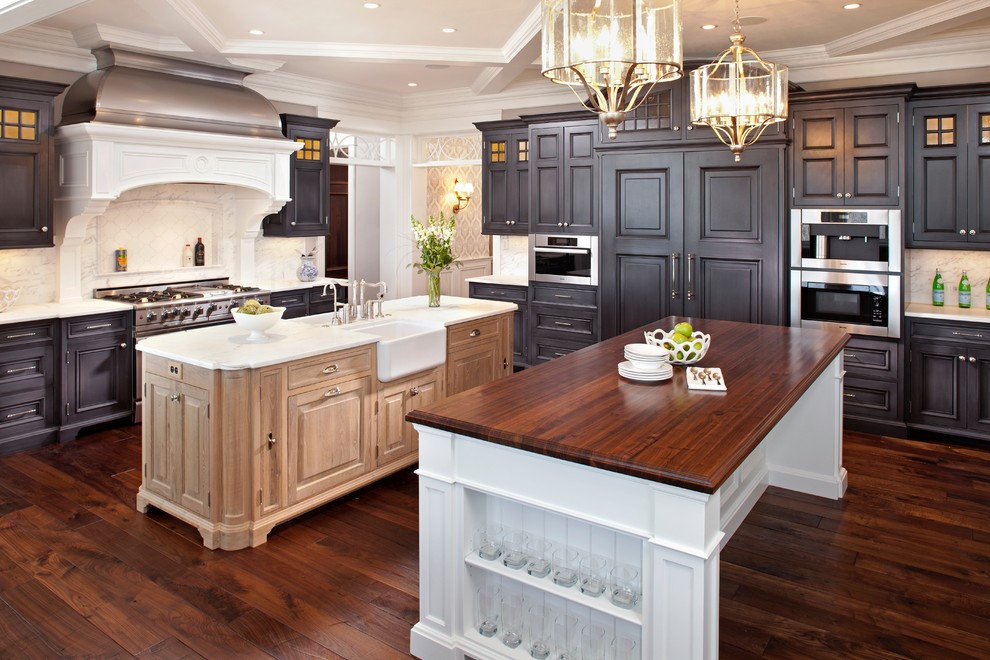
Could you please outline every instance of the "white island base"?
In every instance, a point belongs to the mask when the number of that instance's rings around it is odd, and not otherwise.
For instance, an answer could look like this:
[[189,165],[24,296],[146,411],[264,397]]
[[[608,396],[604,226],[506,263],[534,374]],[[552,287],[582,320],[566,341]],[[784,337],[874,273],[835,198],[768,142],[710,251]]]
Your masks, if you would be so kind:
[[[605,627],[608,636],[636,641],[635,658],[680,660],[718,657],[719,556],[722,549],[769,484],[832,499],[842,498],[848,481],[842,465],[842,359],[840,354],[715,493],[709,494],[636,478],[419,425],[420,449],[420,619],[411,632],[410,653],[423,659],[498,658],[530,658],[526,641],[512,650],[496,636],[484,637],[477,631],[475,605],[477,589],[486,582],[498,584],[503,594],[522,594],[530,605],[546,605]],[[618,608],[604,595],[595,598],[582,594],[578,587],[559,587],[548,577],[538,578],[479,557],[471,545],[477,528],[494,523],[574,548],[640,569],[643,596],[633,609]]]

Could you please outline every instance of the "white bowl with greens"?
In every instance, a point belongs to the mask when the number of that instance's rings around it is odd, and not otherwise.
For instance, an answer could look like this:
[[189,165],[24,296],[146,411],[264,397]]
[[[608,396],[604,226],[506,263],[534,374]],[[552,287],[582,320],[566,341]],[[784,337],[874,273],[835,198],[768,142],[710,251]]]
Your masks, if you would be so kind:
[[256,300],[250,298],[240,307],[231,309],[231,314],[237,325],[249,331],[246,341],[265,341],[269,338],[265,333],[275,325],[282,317],[285,311],[286,307],[275,307],[260,303]]

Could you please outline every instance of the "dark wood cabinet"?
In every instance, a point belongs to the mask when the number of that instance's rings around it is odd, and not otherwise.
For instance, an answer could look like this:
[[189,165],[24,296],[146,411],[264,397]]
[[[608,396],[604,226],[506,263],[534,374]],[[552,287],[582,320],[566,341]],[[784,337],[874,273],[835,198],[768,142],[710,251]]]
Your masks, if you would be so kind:
[[490,235],[527,235],[529,230],[529,129],[526,123],[518,121],[475,122],[476,127],[482,131],[483,146],[482,155],[482,233]]
[[791,102],[793,127],[792,205],[796,207],[828,208],[845,206],[858,207],[895,207],[900,205],[903,176],[903,145],[901,116],[905,113],[904,95],[897,97],[873,97],[859,100],[843,100],[830,103],[823,100]]
[[601,321],[603,338],[610,338],[672,314],[777,325],[783,318],[783,202],[780,181],[784,161],[782,146],[747,148],[745,160],[736,164],[729,150],[628,152],[602,154],[602,232]]
[[843,356],[845,372],[843,396],[845,424],[847,428],[868,432],[904,435],[902,404],[904,394],[901,364],[902,345],[899,341],[893,340],[853,336],[845,347]]
[[63,406],[58,440],[64,441],[73,439],[83,427],[132,416],[134,408],[133,393],[134,368],[133,363],[134,348],[131,344],[131,311],[71,318],[62,321],[61,344],[65,362],[62,383]]
[[529,216],[531,233],[571,233],[596,235],[598,231],[597,184],[597,160],[595,149],[597,143],[598,119],[584,119],[562,122],[531,124],[529,136],[530,155]]
[[289,319],[307,316],[309,313],[309,304],[310,288],[273,292],[270,298],[270,304],[275,307],[286,307],[282,319]]
[[0,456],[55,441],[57,434],[56,371],[55,358],[57,327],[53,320],[0,325]]
[[263,232],[265,236],[286,236],[297,237],[324,236],[328,235],[329,211],[329,175],[328,146],[329,132],[339,121],[334,120],[286,114],[281,114],[283,130],[286,137],[304,145],[291,156],[290,173],[290,199],[279,212],[265,218],[263,222]]
[[0,249],[17,248],[51,247],[54,243],[52,187],[54,179],[53,99],[64,89],[65,85],[25,80],[0,76],[0,203],[4,211],[0,214]]
[[910,349],[911,391],[909,403],[909,424],[923,429],[990,441],[990,348],[986,348],[990,333],[990,325],[980,324],[946,323],[926,320],[910,322]]
[[990,242],[990,97],[971,97],[952,101],[924,100],[912,105],[912,176],[913,186],[908,245],[919,246],[973,248]]
[[530,282],[529,328],[529,363],[536,365],[596,343],[600,340],[598,287]]
[[528,364],[528,328],[529,322],[528,287],[523,286],[469,282],[469,298],[502,301],[515,303],[517,307],[513,317],[513,356],[515,369],[525,368]]

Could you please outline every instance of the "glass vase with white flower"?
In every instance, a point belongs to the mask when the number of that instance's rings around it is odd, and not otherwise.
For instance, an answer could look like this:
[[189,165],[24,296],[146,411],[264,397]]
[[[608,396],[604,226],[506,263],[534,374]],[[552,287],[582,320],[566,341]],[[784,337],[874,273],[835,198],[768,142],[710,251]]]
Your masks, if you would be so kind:
[[452,244],[455,233],[455,219],[453,215],[447,220],[441,212],[438,220],[430,215],[427,224],[410,217],[416,245],[420,252],[420,260],[414,263],[418,273],[426,272],[428,276],[427,294],[430,307],[438,307],[440,303],[440,273],[457,263],[452,253]]

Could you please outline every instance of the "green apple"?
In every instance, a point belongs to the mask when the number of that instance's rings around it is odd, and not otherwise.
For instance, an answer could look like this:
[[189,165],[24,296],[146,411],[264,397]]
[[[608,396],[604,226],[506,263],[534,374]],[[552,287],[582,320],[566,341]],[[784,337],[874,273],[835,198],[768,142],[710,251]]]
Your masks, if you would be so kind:
[[693,333],[693,329],[690,323],[685,322],[681,322],[676,324],[673,330],[675,333],[683,335],[690,338]]

